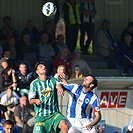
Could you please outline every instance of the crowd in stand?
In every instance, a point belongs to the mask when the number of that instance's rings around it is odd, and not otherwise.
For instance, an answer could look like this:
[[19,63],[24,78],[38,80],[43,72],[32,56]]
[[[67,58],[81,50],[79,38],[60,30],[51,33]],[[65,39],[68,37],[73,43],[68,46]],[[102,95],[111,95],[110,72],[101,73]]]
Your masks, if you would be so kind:
[[[84,48],[82,44],[81,51],[75,48],[77,36],[77,31],[79,30],[79,26],[80,22],[77,16],[77,25],[70,26],[71,24],[68,20],[70,16],[65,16],[68,24],[66,27],[66,44],[65,42],[65,38],[61,33],[55,37],[55,33],[52,27],[52,22],[46,22],[45,28],[40,31],[34,25],[32,20],[28,20],[24,29],[19,36],[17,32],[11,25],[11,19],[8,15],[3,18],[3,27],[0,31],[0,112],[1,110],[0,119],[0,126],[2,127],[4,123],[8,124],[13,126],[12,122],[6,120],[11,119],[16,125],[16,133],[20,132],[18,131],[32,133],[32,129],[34,124],[35,118],[33,107],[28,105],[28,101],[27,97],[29,92],[30,83],[37,77],[36,73],[34,71],[34,67],[36,63],[41,61],[44,62],[47,69],[47,74],[49,77],[53,76],[58,79],[61,74],[66,80],[76,78],[81,78],[91,74],[91,69],[88,65],[88,63],[81,59],[81,54],[87,52],[86,50],[89,46],[90,42],[89,38],[87,42],[89,44]],[[108,58],[108,68],[112,68],[115,69],[118,64],[124,67],[124,74],[128,74],[128,67],[132,68],[133,66],[133,22],[129,22],[127,28],[123,31],[122,35],[122,40],[119,44],[115,39],[109,28],[110,24],[108,20],[104,19],[102,23],[102,28],[99,32],[97,37],[98,49],[98,53],[104,58]],[[67,13],[67,11],[69,0],[66,6],[64,3],[64,12]],[[84,27],[86,26],[86,22],[82,23],[81,20],[83,35],[84,33]],[[94,13],[91,12],[92,16],[94,16],[96,12],[94,9]],[[82,43],[84,37],[81,37]],[[83,12],[83,14],[87,14],[87,12]],[[83,20],[87,20],[83,16]],[[71,37],[75,35],[75,38]],[[90,35],[88,32],[88,37]],[[90,30],[93,31],[93,29]]]
[[[28,97],[29,90],[30,84],[37,76],[34,71],[34,67],[36,63],[42,61],[45,63],[47,69],[47,73],[48,77],[55,76],[57,79],[60,72],[61,72],[67,80],[71,78],[80,78],[89,74],[91,74],[91,70],[85,61],[80,58],[81,54],[80,50],[74,49],[74,57],[65,43],[65,39],[63,35],[59,34],[56,40],[55,34],[52,29],[52,22],[46,22],[46,26],[43,30],[39,32],[33,24],[33,20],[28,20],[26,27],[22,32],[23,33],[19,36],[14,28],[11,27],[11,19],[8,15],[3,18],[3,25],[4,23],[3,29],[0,30],[0,108],[1,112],[0,117],[1,122],[0,122],[2,130],[4,131],[4,127],[3,125],[6,120],[10,119],[15,125],[15,132],[32,132],[33,127],[35,119],[34,114],[33,107],[29,106],[27,97]],[[13,125],[10,121],[8,125]],[[78,57],[75,56],[78,55]]]

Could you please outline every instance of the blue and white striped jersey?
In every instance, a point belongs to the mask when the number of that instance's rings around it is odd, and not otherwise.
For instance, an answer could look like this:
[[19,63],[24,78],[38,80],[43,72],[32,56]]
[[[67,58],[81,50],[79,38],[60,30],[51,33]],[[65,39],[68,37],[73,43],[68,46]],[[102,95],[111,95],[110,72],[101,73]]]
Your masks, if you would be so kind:
[[69,118],[91,118],[92,108],[95,111],[100,111],[100,103],[99,99],[95,93],[91,91],[87,93],[84,92],[82,88],[84,87],[82,85],[74,84],[64,84],[66,85],[62,85],[64,86],[64,90],[66,90],[70,93],[67,106],[67,111],[66,111],[68,119]]

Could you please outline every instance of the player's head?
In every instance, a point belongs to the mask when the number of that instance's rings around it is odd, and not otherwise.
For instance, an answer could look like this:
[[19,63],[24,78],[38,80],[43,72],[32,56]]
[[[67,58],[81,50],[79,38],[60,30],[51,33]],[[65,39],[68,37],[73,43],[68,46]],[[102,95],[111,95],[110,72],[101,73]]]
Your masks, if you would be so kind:
[[6,120],[4,123],[4,129],[5,133],[13,133],[14,123],[10,120]]
[[93,90],[96,86],[97,88],[98,83],[97,79],[92,75],[88,75],[90,76],[85,77],[83,82],[82,85],[82,86],[86,88],[90,88],[90,90]]
[[47,70],[44,62],[40,61],[42,62],[37,62],[34,69],[36,73],[38,76],[44,74],[48,73],[47,72]]

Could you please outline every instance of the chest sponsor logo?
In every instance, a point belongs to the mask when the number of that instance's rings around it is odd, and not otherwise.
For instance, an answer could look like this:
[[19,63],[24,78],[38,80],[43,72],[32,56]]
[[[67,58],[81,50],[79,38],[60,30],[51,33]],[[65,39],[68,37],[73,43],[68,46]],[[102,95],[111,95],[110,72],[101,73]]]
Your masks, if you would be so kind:
[[54,91],[50,88],[45,88],[47,89],[42,90],[41,94],[45,97],[51,96],[49,95]]

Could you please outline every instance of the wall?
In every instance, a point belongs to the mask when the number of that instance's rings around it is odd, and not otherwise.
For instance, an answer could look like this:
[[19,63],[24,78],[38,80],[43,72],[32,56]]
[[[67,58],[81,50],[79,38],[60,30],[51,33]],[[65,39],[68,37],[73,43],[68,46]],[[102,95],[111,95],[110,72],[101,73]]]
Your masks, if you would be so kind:
[[44,2],[41,0],[0,0],[0,29],[3,25],[2,18],[5,16],[10,16],[12,20],[12,27],[13,27],[20,33],[24,28],[26,24],[26,22],[28,19],[32,19],[34,21],[34,25],[36,25],[36,26],[40,31],[43,27],[43,23],[45,20],[45,18],[41,11],[42,6]]
[[[12,20],[12,26],[20,32],[24,27],[26,22],[29,18],[34,20],[34,23],[40,31],[43,27],[43,23],[46,21],[46,17],[42,14],[41,9],[43,4],[45,0],[0,0],[0,29],[2,26],[2,18],[7,15],[11,16]],[[101,26],[101,22],[104,18],[109,19],[111,24],[111,28],[117,39],[118,40],[120,40],[120,35],[122,31],[127,25],[127,24],[129,21],[133,21],[133,14],[132,16],[133,8],[133,0],[119,0],[121,2],[117,3],[118,0],[115,0],[117,2],[113,3],[110,2],[108,5],[108,1],[114,1],[114,0],[95,0],[95,2],[97,10],[96,20],[95,22],[96,30],[95,34],[96,36],[97,32]],[[61,1],[63,0],[59,0]]]

